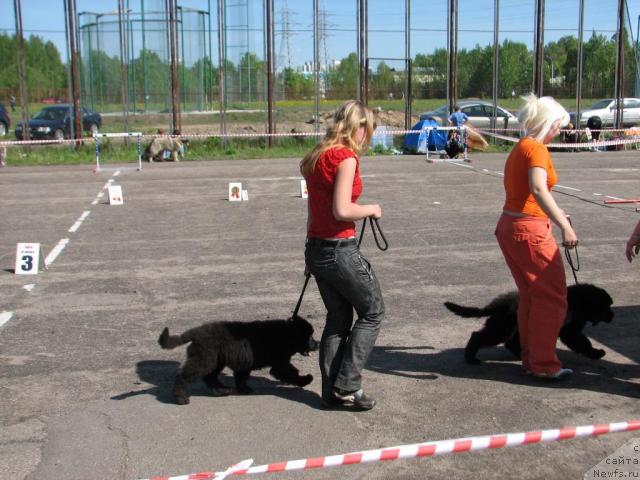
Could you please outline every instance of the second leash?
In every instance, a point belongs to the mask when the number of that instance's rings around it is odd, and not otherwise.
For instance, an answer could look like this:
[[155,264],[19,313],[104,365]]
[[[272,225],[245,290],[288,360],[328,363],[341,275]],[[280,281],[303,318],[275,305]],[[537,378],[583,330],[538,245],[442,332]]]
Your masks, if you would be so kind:
[[[574,247],[564,246],[564,251],[565,257],[572,271],[576,286],[578,283],[576,272],[580,270],[580,263],[577,243]],[[570,251],[573,249],[575,250],[575,263]],[[567,215],[567,219],[572,227],[571,216]]]

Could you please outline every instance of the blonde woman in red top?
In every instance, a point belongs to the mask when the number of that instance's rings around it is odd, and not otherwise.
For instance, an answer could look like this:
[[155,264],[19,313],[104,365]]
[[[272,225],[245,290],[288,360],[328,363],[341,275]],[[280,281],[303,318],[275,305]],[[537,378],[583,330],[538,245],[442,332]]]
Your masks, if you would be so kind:
[[524,104],[517,116],[525,134],[507,158],[504,170],[504,185],[506,196],[502,214],[496,228],[497,240],[519,291],[518,321],[522,364],[526,372],[540,378],[561,379],[572,375],[572,370],[562,367],[556,353],[556,342],[567,313],[566,280],[562,257],[551,231],[551,221],[560,228],[564,246],[571,248],[579,243],[577,237],[564,212],[559,208],[550,192],[557,181],[557,176],[547,145],[569,121],[569,116],[565,109],[551,97],[537,97],[531,94],[523,97]]
[[[380,286],[371,265],[361,254],[358,247],[354,222],[369,217],[380,218],[382,214],[379,204],[357,204],[363,188],[360,173],[360,155],[368,147],[375,128],[373,113],[359,101],[347,101],[337,110],[324,138],[301,162],[300,169],[308,188],[308,215],[305,259],[307,267],[314,276],[327,311],[325,326],[321,340],[319,361],[322,378],[322,404],[328,408],[347,408],[366,411],[374,407],[376,401],[365,394],[362,388],[361,373],[373,347],[385,312]],[[353,317],[354,308],[357,316],[354,323]]]

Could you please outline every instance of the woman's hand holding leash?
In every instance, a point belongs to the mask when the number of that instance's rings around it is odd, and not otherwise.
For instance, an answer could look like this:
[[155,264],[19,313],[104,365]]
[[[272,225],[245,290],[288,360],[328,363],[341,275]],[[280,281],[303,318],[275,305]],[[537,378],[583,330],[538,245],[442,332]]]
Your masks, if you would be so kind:
[[[570,216],[565,214],[568,224],[568,228],[565,236],[565,229],[562,230],[563,240],[563,245],[565,249],[565,257],[572,271],[576,285],[579,284],[576,273],[580,268],[580,261],[577,247],[578,245],[578,239],[572,227],[572,224]],[[570,250],[575,248],[575,262],[571,255]]]
[[571,220],[570,215],[566,215],[567,223],[561,230],[562,234],[562,245],[566,248],[570,249],[578,245],[578,239],[576,234],[573,229]]
[[640,223],[639,221],[633,232],[627,241],[625,253],[627,258],[629,262],[632,262],[633,258],[640,253]]
[[379,204],[373,204],[369,205],[371,208],[371,214],[367,216],[377,219],[381,219],[382,213],[381,208]]

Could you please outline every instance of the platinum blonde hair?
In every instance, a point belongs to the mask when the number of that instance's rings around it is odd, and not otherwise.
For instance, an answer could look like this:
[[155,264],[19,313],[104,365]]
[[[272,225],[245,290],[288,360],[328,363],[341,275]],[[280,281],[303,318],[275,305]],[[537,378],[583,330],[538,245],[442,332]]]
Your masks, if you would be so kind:
[[[337,145],[343,145],[351,149],[358,156],[368,148],[376,126],[373,112],[369,108],[359,101],[355,100],[351,100],[344,103],[335,113],[332,120],[329,124],[325,137],[316,147],[307,154],[300,163],[300,170],[303,176],[310,174],[314,170],[317,160],[323,152]],[[356,138],[359,127],[365,127],[365,137],[361,145],[357,143]]]
[[560,127],[566,126],[569,122],[570,118],[568,112],[556,100],[549,96],[537,98],[535,94],[531,93],[522,97],[524,104],[518,112],[518,119],[525,136],[529,136],[541,142],[549,131],[554,123],[560,121]]

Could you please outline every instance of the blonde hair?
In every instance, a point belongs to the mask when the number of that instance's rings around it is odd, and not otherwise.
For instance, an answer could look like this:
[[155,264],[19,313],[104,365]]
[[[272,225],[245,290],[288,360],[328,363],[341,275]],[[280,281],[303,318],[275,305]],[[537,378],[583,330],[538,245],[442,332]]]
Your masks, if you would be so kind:
[[[358,156],[368,148],[376,126],[373,112],[361,102],[356,100],[351,100],[344,103],[335,113],[327,129],[325,136],[321,142],[316,145],[314,149],[307,153],[300,163],[300,171],[305,177],[312,173],[319,157],[323,153],[327,150],[338,145],[342,145],[350,149]],[[358,129],[363,126],[365,127],[365,137],[360,145],[356,140]]]
[[554,123],[560,121],[560,127],[567,125],[570,119],[568,112],[556,100],[549,96],[537,98],[535,94],[531,93],[522,97],[524,104],[518,112],[518,119],[525,136],[529,136],[541,142],[547,134]]

